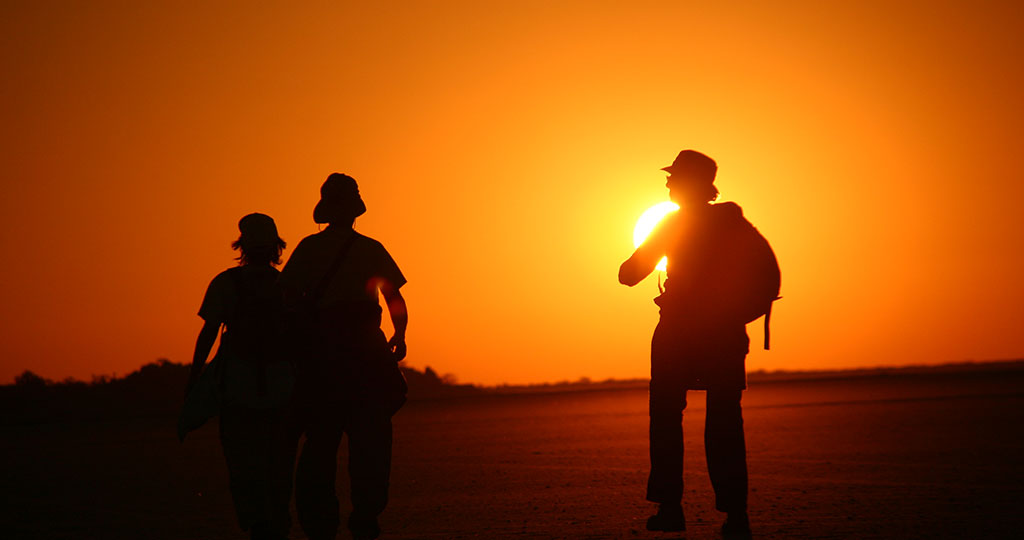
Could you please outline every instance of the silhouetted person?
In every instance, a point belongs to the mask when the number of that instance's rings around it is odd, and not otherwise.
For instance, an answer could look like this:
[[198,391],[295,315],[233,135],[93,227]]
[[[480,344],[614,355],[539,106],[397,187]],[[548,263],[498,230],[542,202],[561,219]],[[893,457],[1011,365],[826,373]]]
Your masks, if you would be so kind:
[[290,522],[289,508],[294,450],[288,435],[285,408],[291,395],[292,371],[283,350],[283,295],[276,267],[286,243],[279,237],[274,221],[264,214],[252,213],[239,221],[240,238],[231,245],[240,252],[239,265],[218,274],[210,283],[198,314],[205,320],[197,341],[186,395],[196,385],[221,326],[225,328],[216,357],[220,392],[220,438],[229,472],[230,490],[240,525],[255,539],[287,539]]
[[[747,508],[747,469],[741,405],[742,390],[746,388],[744,360],[750,343],[744,325],[764,313],[778,293],[778,270],[771,249],[734,203],[711,204],[719,194],[713,183],[718,167],[712,159],[693,150],[685,150],[667,167],[669,196],[681,209],[668,215],[619,270],[619,281],[633,287],[653,271],[663,255],[668,257],[667,277],[662,294],[654,301],[660,306],[660,319],[652,340],[650,396],[650,470],[646,499],[659,504],[658,512],[647,521],[648,530],[669,531],[685,530],[685,521],[681,505],[683,457],[682,412],[686,406],[686,390],[707,390],[705,445],[708,469],[715,494],[717,510],[729,513],[722,531],[728,537],[750,536]],[[750,306],[751,293],[763,299]],[[769,292],[750,293],[756,286]]]
[[[323,231],[302,239],[282,272],[282,281],[290,297],[313,311],[310,350],[298,367],[295,400],[295,437],[306,434],[296,473],[295,496],[300,525],[311,540],[334,539],[340,521],[335,486],[338,447],[344,434],[348,436],[352,510],[347,525],[355,538],[377,538],[380,532],[377,518],[387,505],[392,443],[391,416],[404,400],[404,383],[396,363],[406,355],[405,337],[407,317],[405,302],[399,290],[407,281],[382,244],[353,230],[354,219],[366,211],[355,180],[347,175],[331,173],[321,188],[321,199],[314,209],[314,222],[329,224]],[[389,341],[380,328],[382,310],[378,298],[379,290],[387,303],[395,333]]]

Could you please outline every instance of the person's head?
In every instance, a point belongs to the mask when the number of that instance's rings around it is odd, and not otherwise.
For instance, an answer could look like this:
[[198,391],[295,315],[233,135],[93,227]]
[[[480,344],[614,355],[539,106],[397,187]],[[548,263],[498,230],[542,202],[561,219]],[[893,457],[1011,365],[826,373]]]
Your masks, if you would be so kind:
[[692,150],[684,150],[678,154],[672,165],[661,169],[669,173],[666,185],[669,190],[670,199],[680,205],[688,205],[705,204],[717,199],[718,191],[713,183],[717,172],[717,165],[713,159],[699,152]]
[[281,255],[286,245],[285,241],[279,237],[274,220],[269,216],[259,213],[252,213],[243,217],[239,222],[240,237],[232,244],[232,248],[240,251],[239,260],[240,265],[279,265],[281,261]]
[[351,225],[355,218],[366,212],[366,207],[360,196],[357,183],[352,177],[339,173],[331,173],[321,187],[321,198],[314,209],[313,217],[315,222],[321,224],[340,224]]

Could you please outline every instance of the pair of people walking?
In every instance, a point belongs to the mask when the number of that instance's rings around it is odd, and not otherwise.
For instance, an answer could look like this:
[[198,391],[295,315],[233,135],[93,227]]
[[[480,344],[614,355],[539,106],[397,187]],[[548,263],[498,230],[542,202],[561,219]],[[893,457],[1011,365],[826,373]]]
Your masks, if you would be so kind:
[[[230,488],[239,524],[255,539],[286,539],[289,531],[293,468],[298,454],[294,485],[297,513],[302,529],[311,540],[334,539],[341,522],[335,488],[338,448],[347,434],[352,508],[346,523],[354,538],[378,538],[380,531],[377,518],[387,505],[392,445],[391,417],[405,401],[405,383],[397,364],[406,354],[405,333],[408,319],[405,301],[399,290],[407,281],[382,244],[353,230],[354,219],[366,211],[354,178],[334,172],[321,186],[321,198],[313,211],[314,221],[328,227],[302,240],[281,272],[276,269],[286,243],[279,237],[272,217],[251,213],[239,221],[240,237],[231,247],[240,251],[239,266],[220,273],[210,284],[198,315],[205,321],[198,337],[186,395],[192,398],[217,335],[224,328],[219,349],[205,376],[215,381],[220,415],[220,437],[229,473]],[[388,340],[381,330],[380,294],[384,297],[396,333]]]

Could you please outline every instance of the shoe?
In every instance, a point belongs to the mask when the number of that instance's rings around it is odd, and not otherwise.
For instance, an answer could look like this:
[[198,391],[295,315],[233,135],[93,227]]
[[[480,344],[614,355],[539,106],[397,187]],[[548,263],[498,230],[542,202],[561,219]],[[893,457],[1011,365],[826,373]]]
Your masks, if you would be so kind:
[[752,538],[749,519],[747,513],[745,512],[733,512],[729,513],[726,520],[723,525],[721,530],[723,538],[727,540],[748,540]]
[[361,517],[353,514],[349,516],[348,527],[354,540],[373,540],[378,538],[382,534],[376,517]]
[[658,512],[647,520],[646,527],[647,531],[677,532],[685,530],[685,520],[683,511],[680,505],[675,505],[659,504]]

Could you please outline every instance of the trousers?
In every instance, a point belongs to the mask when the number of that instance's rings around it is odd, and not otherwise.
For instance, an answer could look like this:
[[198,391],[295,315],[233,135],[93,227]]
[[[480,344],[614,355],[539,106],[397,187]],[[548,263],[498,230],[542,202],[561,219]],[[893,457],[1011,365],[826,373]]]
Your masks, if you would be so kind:
[[295,457],[294,446],[289,442],[285,413],[280,409],[255,409],[234,405],[225,405],[222,409],[220,419],[220,438],[229,473],[230,490],[239,523],[242,529],[250,532],[251,538],[261,540],[283,540],[287,538],[290,525],[289,505],[292,491],[292,471]]
[[[716,500],[716,509],[725,512],[746,511],[747,503],[748,480],[741,403],[742,389],[708,389],[704,441],[708,470]],[[682,418],[685,407],[687,390],[652,377],[650,399],[650,456],[651,468],[647,486],[647,500],[661,504],[680,504],[683,492],[683,458],[684,452]]]
[[324,404],[306,404],[296,409],[293,422],[293,434],[295,445],[304,433],[305,437],[299,456],[295,476],[295,498],[298,520],[303,531],[310,540],[335,539],[340,522],[339,505],[335,488],[339,449],[343,436],[347,435],[348,447],[348,467],[352,508],[352,515],[364,518],[376,518],[387,506],[392,452],[392,425],[390,415],[370,408],[363,407],[357,402]]

